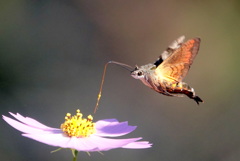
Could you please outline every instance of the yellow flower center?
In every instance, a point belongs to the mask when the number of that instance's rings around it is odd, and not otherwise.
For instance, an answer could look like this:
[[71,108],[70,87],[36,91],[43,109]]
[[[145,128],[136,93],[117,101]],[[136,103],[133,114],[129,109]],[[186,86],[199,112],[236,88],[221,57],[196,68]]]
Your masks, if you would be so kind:
[[70,112],[69,114],[68,112],[65,117],[65,121],[61,126],[62,131],[67,135],[71,137],[73,136],[78,137],[87,137],[92,134],[96,132],[95,125],[96,124],[92,122],[93,118],[90,114],[87,118],[82,118],[82,116],[83,116],[79,109],[76,111],[76,115],[71,116]]

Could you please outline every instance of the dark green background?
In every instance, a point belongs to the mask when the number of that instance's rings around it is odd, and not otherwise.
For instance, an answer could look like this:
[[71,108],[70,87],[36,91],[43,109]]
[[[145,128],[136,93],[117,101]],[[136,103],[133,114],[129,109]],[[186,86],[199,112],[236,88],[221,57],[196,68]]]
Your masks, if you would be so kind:
[[[89,1],[63,0],[58,1],[50,0],[1,0],[0,5],[0,114],[8,115],[9,111],[34,118],[47,125],[54,127],[59,127],[67,112],[74,113],[78,107],[85,115],[92,114],[96,101],[104,65],[109,59],[133,65],[141,65],[154,62],[161,52],[177,37],[184,35],[189,39],[195,37],[200,37],[202,41],[199,53],[193,64],[189,73],[185,80],[194,88],[196,92],[205,102],[199,106],[192,100],[185,98],[174,98],[161,95],[151,90],[139,81],[132,79],[128,71],[114,65],[109,65],[98,112],[94,115],[94,120],[110,118],[116,118],[122,121],[128,120],[130,125],[138,125],[138,129],[129,135],[129,137],[141,137],[153,143],[153,148],[142,150],[133,150],[119,149],[106,152],[102,155],[98,153],[91,153],[90,157],[85,153],[79,153],[79,160],[120,161],[140,160],[179,161],[237,161],[240,157],[240,110],[239,106],[240,96],[239,91],[240,71],[240,5],[238,1],[211,1],[137,0],[128,1],[124,0],[93,0]],[[71,152],[66,150],[51,154],[49,153],[56,148],[22,137],[20,133],[1,120],[0,155],[1,160],[37,161],[48,160],[71,160]]]

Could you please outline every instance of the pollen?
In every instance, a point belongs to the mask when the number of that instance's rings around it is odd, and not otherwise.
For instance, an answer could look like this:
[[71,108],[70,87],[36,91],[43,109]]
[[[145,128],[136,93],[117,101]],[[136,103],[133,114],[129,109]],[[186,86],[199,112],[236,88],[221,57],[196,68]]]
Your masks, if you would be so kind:
[[93,118],[90,114],[87,118],[82,118],[83,115],[82,114],[79,109],[77,110],[76,111],[76,115],[73,115],[73,116],[69,113],[67,113],[65,117],[65,121],[60,127],[65,134],[70,137],[74,137],[73,136],[80,138],[87,137],[96,132],[95,125],[96,124],[92,122]]

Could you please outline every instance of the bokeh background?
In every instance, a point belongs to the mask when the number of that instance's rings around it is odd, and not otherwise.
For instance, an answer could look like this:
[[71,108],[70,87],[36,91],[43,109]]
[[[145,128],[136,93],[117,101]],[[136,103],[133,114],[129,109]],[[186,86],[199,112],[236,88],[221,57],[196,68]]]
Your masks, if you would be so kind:
[[[10,111],[34,118],[47,125],[58,128],[67,112],[74,113],[78,107],[85,115],[92,114],[97,98],[104,65],[108,60],[114,60],[134,66],[154,62],[161,52],[174,40],[183,34],[187,38],[200,37],[202,41],[199,53],[193,64],[189,73],[185,79],[205,102],[198,107],[194,101],[187,98],[176,98],[163,96],[151,90],[139,81],[133,79],[127,71],[115,65],[109,65],[99,109],[94,116],[95,120],[110,118],[116,118],[121,121],[129,121],[129,125],[138,125],[138,129],[129,135],[129,137],[140,137],[153,143],[153,147],[149,149],[137,150],[115,149],[102,154],[92,152],[90,158],[85,152],[79,153],[79,160],[109,160],[122,161],[129,160],[190,161],[235,161],[240,159],[240,110],[239,106],[240,56],[240,4],[238,0],[222,1],[214,1],[140,0],[107,0],[103,1],[95,0],[88,1],[72,0],[1,0],[0,5],[0,113],[6,115]],[[14,129],[1,120],[0,147],[0,160],[39,161],[46,160],[71,160],[71,153],[67,150],[51,154],[49,153],[56,148],[22,137],[20,132]]]

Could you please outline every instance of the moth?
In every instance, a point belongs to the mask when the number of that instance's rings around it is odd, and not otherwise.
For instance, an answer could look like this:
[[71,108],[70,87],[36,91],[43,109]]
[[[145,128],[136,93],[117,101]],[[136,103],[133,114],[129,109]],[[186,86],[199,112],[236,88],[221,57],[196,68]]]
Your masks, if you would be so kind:
[[124,68],[130,71],[131,75],[133,78],[141,80],[144,84],[157,92],[167,96],[172,96],[181,97],[185,95],[192,99],[199,105],[199,103],[204,101],[198,96],[196,96],[194,89],[187,84],[183,80],[187,74],[198,52],[200,46],[200,42],[201,42],[200,38],[194,38],[184,42],[185,36],[181,36],[170,44],[165,51],[162,52],[159,57],[154,63],[150,63],[139,67],[137,66],[134,68],[126,64],[121,63],[114,61],[109,61],[105,66],[101,84],[100,89],[97,100],[96,106],[94,112],[96,112],[101,96],[102,88],[104,81],[107,65],[111,63],[119,65]]
[[188,83],[183,82],[184,77],[186,76],[192,64],[194,59],[198,53],[199,48],[201,40],[198,38],[191,39],[185,42],[184,43],[185,36],[181,36],[176,40],[171,43],[167,48],[159,57],[155,63],[152,63],[138,67],[138,65],[132,72],[131,70],[131,75],[133,78],[141,80],[144,84],[159,93],[169,96],[180,96],[185,95],[194,100],[197,104],[204,101],[199,97],[195,95],[194,89],[187,84]]

